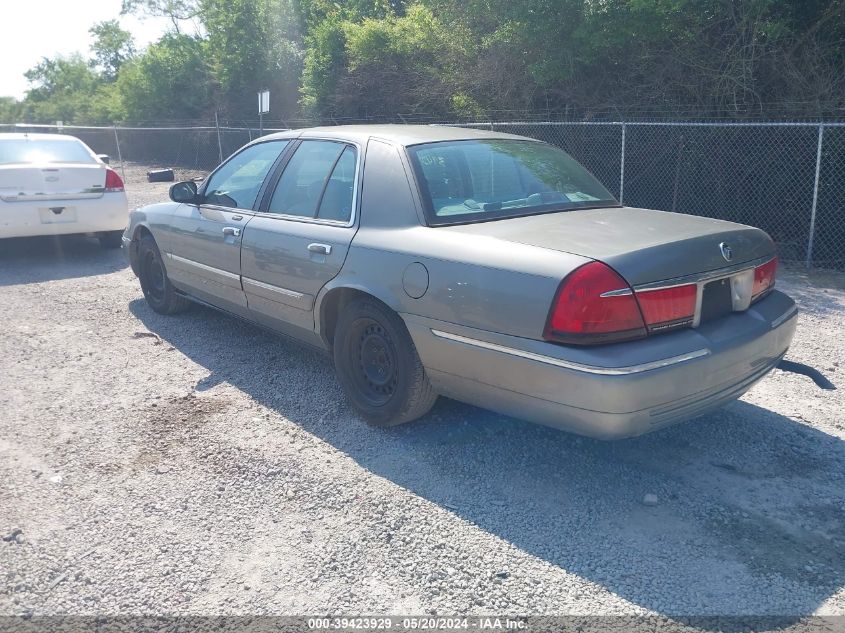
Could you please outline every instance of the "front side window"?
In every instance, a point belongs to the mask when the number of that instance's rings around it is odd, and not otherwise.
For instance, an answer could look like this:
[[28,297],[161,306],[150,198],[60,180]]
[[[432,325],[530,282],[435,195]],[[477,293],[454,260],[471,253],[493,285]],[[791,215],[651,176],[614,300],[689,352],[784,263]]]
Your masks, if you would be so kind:
[[408,147],[420,187],[423,200],[431,224],[463,223],[555,211],[619,204],[604,186],[565,152],[548,144],[529,140],[492,139],[432,143]]
[[34,139],[22,139],[0,139],[0,164],[51,163],[96,163],[96,159],[89,150],[82,142],[75,139],[70,140]]
[[353,147],[340,142],[316,140],[306,140],[301,143],[286,166],[270,201],[268,212],[302,217],[346,221],[351,217],[356,158],[356,152]]
[[204,193],[204,203],[239,209],[252,209],[260,189],[271,168],[284,150],[289,141],[288,140],[262,142],[248,147],[233,157],[211,176]]

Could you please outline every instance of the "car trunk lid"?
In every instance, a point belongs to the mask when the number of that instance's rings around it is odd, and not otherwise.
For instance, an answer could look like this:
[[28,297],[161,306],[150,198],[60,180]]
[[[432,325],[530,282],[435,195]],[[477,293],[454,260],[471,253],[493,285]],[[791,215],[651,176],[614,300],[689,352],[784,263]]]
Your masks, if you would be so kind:
[[715,271],[776,254],[774,244],[765,231],[726,221],[654,210],[622,207],[612,207],[545,214],[448,227],[452,230],[575,254],[604,262],[620,273],[631,286],[635,286]]
[[100,163],[82,164],[66,164],[48,163],[38,164],[37,163],[3,165],[0,169],[0,199],[6,202],[50,200],[69,200],[99,198],[105,193],[106,166]]

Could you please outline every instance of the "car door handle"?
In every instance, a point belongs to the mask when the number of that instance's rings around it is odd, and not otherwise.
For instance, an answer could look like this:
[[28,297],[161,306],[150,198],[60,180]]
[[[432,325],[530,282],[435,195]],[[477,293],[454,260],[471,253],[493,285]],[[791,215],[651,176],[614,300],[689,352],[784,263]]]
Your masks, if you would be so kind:
[[330,245],[317,243],[312,243],[307,246],[309,252],[318,254],[329,255],[331,252],[332,248]]
[[224,236],[231,236],[238,237],[241,233],[241,229],[236,227],[225,227],[221,230]]

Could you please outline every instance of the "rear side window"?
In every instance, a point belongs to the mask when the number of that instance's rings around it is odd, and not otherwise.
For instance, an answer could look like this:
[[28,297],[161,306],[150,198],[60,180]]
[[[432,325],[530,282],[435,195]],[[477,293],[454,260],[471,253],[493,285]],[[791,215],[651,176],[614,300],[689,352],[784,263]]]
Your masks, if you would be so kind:
[[204,193],[204,203],[239,209],[252,209],[260,189],[268,173],[287,145],[287,140],[264,142],[249,146],[231,158],[211,176]]
[[305,140],[299,146],[282,173],[269,205],[268,212],[303,217],[342,221],[346,221],[351,217],[356,158],[356,152],[353,147],[340,142],[316,140]]
[[77,140],[23,139],[0,139],[0,164],[53,163],[93,163],[97,162],[88,149],[82,142]]
[[353,192],[356,163],[356,153],[353,147],[347,146],[338,160],[326,185],[319,207],[317,217],[323,219],[341,221],[347,221],[351,218],[353,199]]

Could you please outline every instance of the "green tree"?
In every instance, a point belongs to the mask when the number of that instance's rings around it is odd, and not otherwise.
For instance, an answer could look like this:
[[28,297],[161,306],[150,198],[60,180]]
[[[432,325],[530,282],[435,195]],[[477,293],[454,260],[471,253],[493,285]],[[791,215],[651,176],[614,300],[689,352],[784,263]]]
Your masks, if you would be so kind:
[[359,22],[329,18],[311,33],[303,77],[302,106],[316,114],[361,118],[380,115],[421,114],[437,117],[446,116],[455,110],[472,111],[476,109],[475,101],[464,89],[474,53],[471,35],[459,25],[447,26],[426,7],[413,5],[401,16],[391,14],[381,18],[366,18]]
[[99,122],[109,114],[106,107],[96,102],[102,82],[101,78],[81,55],[76,54],[67,57],[45,58],[37,65],[24,74],[33,87],[26,94],[25,105],[26,112],[37,122],[50,122],[61,120],[68,123]]
[[256,93],[264,88],[271,91],[271,116],[286,117],[296,113],[299,81],[302,65],[302,56],[298,25],[294,9],[288,0],[201,0],[199,15],[207,36],[209,64],[217,87],[221,109],[229,116],[243,119],[257,117]]
[[122,29],[117,20],[108,20],[96,24],[89,29],[89,33],[96,39],[91,47],[96,67],[100,69],[105,78],[109,80],[114,80],[123,64],[134,56],[135,52],[133,37],[128,31]]
[[212,90],[211,79],[206,62],[206,44],[199,38],[174,33],[166,35],[157,42],[148,47],[146,51],[122,67],[116,83],[121,107],[128,120],[137,121],[163,121],[177,119],[195,119],[210,115],[214,108],[211,98]]
[[196,0],[122,0],[121,15],[131,14],[164,17],[170,20],[175,34],[181,34],[180,23],[192,20],[197,17],[199,11]]
[[21,121],[23,110],[23,104],[13,97],[0,97],[0,123],[13,123]]

